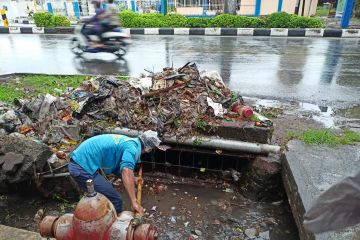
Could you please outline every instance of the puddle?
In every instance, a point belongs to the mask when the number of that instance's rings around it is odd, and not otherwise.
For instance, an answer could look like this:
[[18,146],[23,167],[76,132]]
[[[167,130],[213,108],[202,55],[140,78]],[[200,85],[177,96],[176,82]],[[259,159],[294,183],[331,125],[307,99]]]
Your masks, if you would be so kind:
[[288,115],[294,115],[307,118],[312,119],[322,124],[326,128],[336,128],[340,127],[351,128],[360,128],[360,106],[353,107],[344,109],[335,109],[330,106],[322,106],[314,104],[303,102],[298,102],[294,101],[290,102],[284,102],[277,100],[272,100],[253,98],[244,98],[245,102],[260,109],[281,109],[283,114]]

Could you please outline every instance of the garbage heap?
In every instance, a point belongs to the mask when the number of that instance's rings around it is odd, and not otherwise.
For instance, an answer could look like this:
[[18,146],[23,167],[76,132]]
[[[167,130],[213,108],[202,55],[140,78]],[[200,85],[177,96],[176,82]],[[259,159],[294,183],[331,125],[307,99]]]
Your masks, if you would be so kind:
[[155,129],[160,135],[175,136],[180,141],[189,136],[193,136],[200,132],[205,130],[204,125],[217,122],[225,118],[232,118],[245,120],[246,115],[238,110],[241,105],[241,98],[226,87],[220,75],[216,72],[200,72],[195,64],[188,63],[181,68],[164,68],[162,72],[155,73],[139,78],[132,78],[128,81],[123,81],[111,76],[99,76],[86,81],[76,89],[70,88],[59,96],[53,96],[49,94],[39,96],[31,100],[16,99],[12,107],[0,106],[0,132],[11,135],[31,137],[48,145],[57,158],[67,160],[69,154],[84,137],[118,127],[142,130]]

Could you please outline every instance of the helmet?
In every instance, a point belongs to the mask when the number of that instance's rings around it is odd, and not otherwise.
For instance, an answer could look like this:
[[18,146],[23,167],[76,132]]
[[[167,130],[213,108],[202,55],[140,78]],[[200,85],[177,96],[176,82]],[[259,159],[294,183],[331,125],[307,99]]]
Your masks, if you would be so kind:
[[146,131],[139,136],[139,138],[141,141],[144,147],[144,149],[147,153],[148,152],[155,148],[159,147],[161,141],[158,137],[158,136],[157,132],[151,130],[147,130],[149,131]]

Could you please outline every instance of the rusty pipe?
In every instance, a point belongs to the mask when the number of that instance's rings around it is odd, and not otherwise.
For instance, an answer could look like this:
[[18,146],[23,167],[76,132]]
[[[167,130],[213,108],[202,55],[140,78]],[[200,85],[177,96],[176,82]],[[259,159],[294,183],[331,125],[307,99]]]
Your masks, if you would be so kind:
[[[277,154],[281,152],[281,147],[275,145],[255,143],[224,139],[218,137],[214,137],[202,136],[200,139],[196,137],[192,137],[188,138],[183,141],[177,141],[176,137],[168,137],[164,136],[163,142],[169,144],[175,144],[194,147],[202,148],[219,149],[237,152],[246,152],[258,154],[264,154],[273,153]],[[143,132],[135,130],[123,128],[115,128],[114,130],[108,133],[121,134],[126,135],[132,137],[137,137]],[[201,144],[194,145],[194,142],[201,140]]]

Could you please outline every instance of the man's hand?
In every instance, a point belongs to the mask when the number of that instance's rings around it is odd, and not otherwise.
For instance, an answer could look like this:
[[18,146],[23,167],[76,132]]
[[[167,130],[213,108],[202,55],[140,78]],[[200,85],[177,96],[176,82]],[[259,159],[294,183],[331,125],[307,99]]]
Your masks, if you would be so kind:
[[142,178],[138,177],[134,177],[135,181],[135,183],[137,186],[140,182],[141,185],[143,185],[144,181]]
[[131,203],[131,207],[132,211],[135,211],[142,215],[144,214],[145,210],[142,206],[135,201]]

